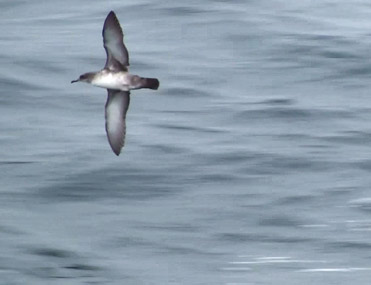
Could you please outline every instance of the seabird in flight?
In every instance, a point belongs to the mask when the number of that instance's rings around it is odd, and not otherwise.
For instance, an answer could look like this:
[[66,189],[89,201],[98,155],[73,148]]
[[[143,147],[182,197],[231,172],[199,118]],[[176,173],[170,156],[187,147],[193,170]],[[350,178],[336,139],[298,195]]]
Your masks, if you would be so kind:
[[106,131],[109,143],[114,153],[119,155],[125,141],[126,128],[125,119],[130,100],[130,90],[145,88],[157,90],[159,86],[159,81],[155,78],[144,78],[137,75],[130,74],[128,70],[129,62],[129,57],[128,52],[123,42],[123,33],[115,13],[111,11],[106,18],[104,24],[102,33],[104,46],[107,56],[106,63],[103,69],[97,72],[90,72],[83,74],[76,80],[71,81],[71,83],[82,81],[100,87],[107,88],[108,96],[105,108]]

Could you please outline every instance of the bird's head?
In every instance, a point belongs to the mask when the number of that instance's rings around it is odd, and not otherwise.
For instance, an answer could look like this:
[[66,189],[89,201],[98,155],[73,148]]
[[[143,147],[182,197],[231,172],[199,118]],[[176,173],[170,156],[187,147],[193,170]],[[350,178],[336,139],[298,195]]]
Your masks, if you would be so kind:
[[81,82],[85,82],[90,83],[94,77],[95,75],[95,73],[91,72],[83,74],[78,78],[78,79],[70,81],[72,82],[70,83]]

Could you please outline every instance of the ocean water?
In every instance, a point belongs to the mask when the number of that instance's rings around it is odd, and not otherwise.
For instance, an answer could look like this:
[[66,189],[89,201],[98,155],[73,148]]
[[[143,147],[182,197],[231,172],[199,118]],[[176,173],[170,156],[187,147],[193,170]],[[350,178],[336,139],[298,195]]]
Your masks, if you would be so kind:
[[[365,0],[343,1],[275,0],[228,1],[216,0],[194,1],[143,0],[135,1],[41,1],[1,0],[0,9],[0,285],[93,284],[224,284],[228,285],[273,284],[370,284],[371,274],[371,5]],[[104,107],[107,91],[84,84],[69,84],[81,74],[102,68],[105,61],[101,32],[104,19],[110,10],[114,10],[122,25],[131,60],[131,72],[145,76],[159,78],[161,85],[159,91],[141,90],[132,92],[131,103],[127,118],[127,141],[122,154],[116,158],[108,144],[104,128]]]

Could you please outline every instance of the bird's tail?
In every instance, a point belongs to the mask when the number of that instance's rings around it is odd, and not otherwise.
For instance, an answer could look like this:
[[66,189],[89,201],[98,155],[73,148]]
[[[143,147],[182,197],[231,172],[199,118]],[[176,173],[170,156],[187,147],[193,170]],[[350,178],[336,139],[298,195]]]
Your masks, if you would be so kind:
[[159,87],[159,80],[155,78],[142,78],[141,87],[142,88],[147,88],[157,90]]

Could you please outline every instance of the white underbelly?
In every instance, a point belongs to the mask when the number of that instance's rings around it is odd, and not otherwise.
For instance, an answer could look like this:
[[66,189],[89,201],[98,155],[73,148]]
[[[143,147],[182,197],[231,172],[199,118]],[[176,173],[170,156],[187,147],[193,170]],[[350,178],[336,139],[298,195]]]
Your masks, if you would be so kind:
[[96,76],[92,82],[92,84],[98,87],[100,87],[108,89],[114,89],[118,90],[127,91],[129,90],[129,82],[127,82],[125,74],[117,73],[108,73],[104,74],[103,74]]

